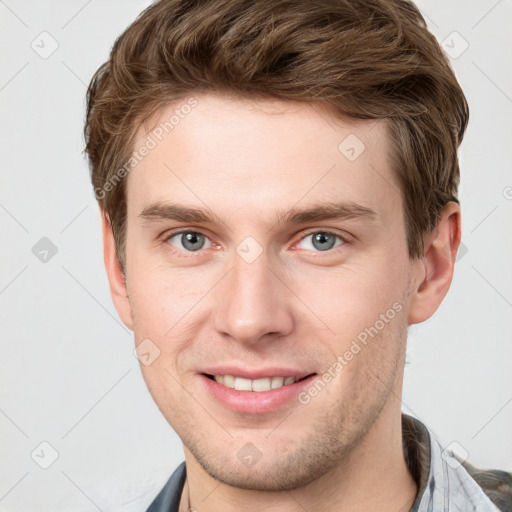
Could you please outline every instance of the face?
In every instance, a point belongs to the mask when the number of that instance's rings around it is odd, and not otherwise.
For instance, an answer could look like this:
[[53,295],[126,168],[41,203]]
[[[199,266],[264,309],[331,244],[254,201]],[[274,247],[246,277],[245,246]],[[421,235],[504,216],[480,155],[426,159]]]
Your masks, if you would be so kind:
[[[408,256],[399,185],[389,165],[388,142],[385,122],[342,120],[317,107],[299,103],[251,102],[198,94],[193,107],[132,170],[127,179],[126,285],[129,302],[123,320],[134,331],[136,340],[150,355],[140,367],[153,398],[188,450],[211,476],[232,486],[262,490],[291,489],[314,480],[346,458],[372,428],[379,414],[387,414],[391,395],[400,395],[413,263]],[[156,124],[169,120],[186,100],[163,109]],[[135,142],[136,149],[146,143],[148,134],[141,129]]]

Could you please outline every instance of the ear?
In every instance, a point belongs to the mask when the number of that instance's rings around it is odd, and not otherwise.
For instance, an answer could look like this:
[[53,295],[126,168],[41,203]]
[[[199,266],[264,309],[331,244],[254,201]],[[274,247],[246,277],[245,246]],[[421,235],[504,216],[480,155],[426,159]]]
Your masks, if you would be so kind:
[[426,238],[423,258],[419,262],[423,264],[417,266],[418,274],[415,279],[416,283],[412,296],[408,320],[409,324],[421,323],[431,317],[438,308],[448,291],[452,280],[457,252],[460,243],[461,233],[461,222],[460,207],[458,203],[451,201],[443,209],[438,224],[431,234]]
[[132,331],[133,322],[125,278],[117,255],[114,238],[110,221],[107,214],[102,211],[102,226],[103,240],[104,262],[106,270],[113,302],[116,309],[123,323]]

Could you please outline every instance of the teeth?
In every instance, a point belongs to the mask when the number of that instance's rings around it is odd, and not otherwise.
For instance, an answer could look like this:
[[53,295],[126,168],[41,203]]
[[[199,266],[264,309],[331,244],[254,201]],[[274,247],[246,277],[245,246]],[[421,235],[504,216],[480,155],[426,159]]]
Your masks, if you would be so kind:
[[282,377],[273,377],[271,383],[271,388],[274,389],[278,388],[283,386],[284,382],[285,379]]
[[238,378],[235,378],[235,384],[234,388],[237,390],[244,391],[251,391],[252,389],[252,382],[250,379],[240,378],[236,377]]
[[282,377],[262,378],[253,380],[229,375],[215,375],[214,378],[216,382],[229,388],[244,391],[252,391],[259,392],[268,391],[292,384],[298,380],[294,377]]
[[[227,375],[225,376],[215,376],[215,380],[226,387],[233,388],[235,387],[235,379],[233,376]],[[218,379],[216,378],[224,380],[222,381],[224,382],[217,380]]]
[[262,378],[252,381],[252,390],[257,392],[268,391],[271,389],[271,379],[269,378]]

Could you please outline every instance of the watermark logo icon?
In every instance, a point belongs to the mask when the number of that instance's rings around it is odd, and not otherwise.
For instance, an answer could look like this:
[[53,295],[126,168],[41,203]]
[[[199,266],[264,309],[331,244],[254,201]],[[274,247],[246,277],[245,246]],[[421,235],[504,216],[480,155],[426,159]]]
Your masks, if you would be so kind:
[[338,145],[338,149],[340,153],[344,155],[348,160],[352,162],[356,160],[366,149],[365,145],[361,139],[354,134],[350,134]]
[[461,242],[458,248],[458,249],[456,257],[456,262],[457,262],[463,258],[467,253],[468,251],[468,247],[462,242]]
[[32,248],[32,253],[43,263],[47,263],[57,254],[58,250],[57,246],[47,237],[42,237]]
[[59,45],[56,39],[50,34],[46,31],[42,31],[31,43],[31,47],[42,59],[46,60],[58,49]]
[[42,441],[31,453],[31,458],[43,469],[47,469],[58,459],[59,455],[58,451],[47,441]]
[[263,253],[263,249],[261,245],[252,237],[248,236],[237,246],[236,251],[239,256],[247,263],[252,263]]
[[145,366],[149,366],[159,357],[161,352],[157,345],[151,340],[147,338],[145,339],[137,345],[133,352],[135,357]]
[[237,453],[237,457],[244,465],[248,467],[252,467],[261,459],[262,455],[261,451],[251,442],[247,442]]
[[442,452],[442,458],[446,461],[448,465],[454,469],[458,468],[461,464],[467,460],[469,456],[469,454],[465,448],[456,441],[452,441]]
[[469,48],[469,44],[465,38],[457,31],[452,31],[442,42],[442,47],[449,56],[453,59],[457,59]]

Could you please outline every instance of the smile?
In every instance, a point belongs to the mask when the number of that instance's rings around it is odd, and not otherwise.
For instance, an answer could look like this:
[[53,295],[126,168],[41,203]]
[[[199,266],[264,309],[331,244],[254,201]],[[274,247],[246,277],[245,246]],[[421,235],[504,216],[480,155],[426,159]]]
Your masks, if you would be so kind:
[[266,376],[256,375],[254,379],[247,378],[247,372],[244,377],[216,373],[199,373],[200,381],[205,388],[207,395],[220,405],[237,413],[252,414],[262,414],[276,411],[287,405],[297,406],[297,396],[317,377],[316,373],[305,374],[294,376],[279,376],[278,371],[276,376],[269,376],[270,372]]
[[230,375],[208,375],[206,376],[227,388],[243,391],[263,392],[281,388],[281,387],[293,384],[308,377],[283,377],[279,376],[262,378],[252,380],[247,378],[237,377]]

